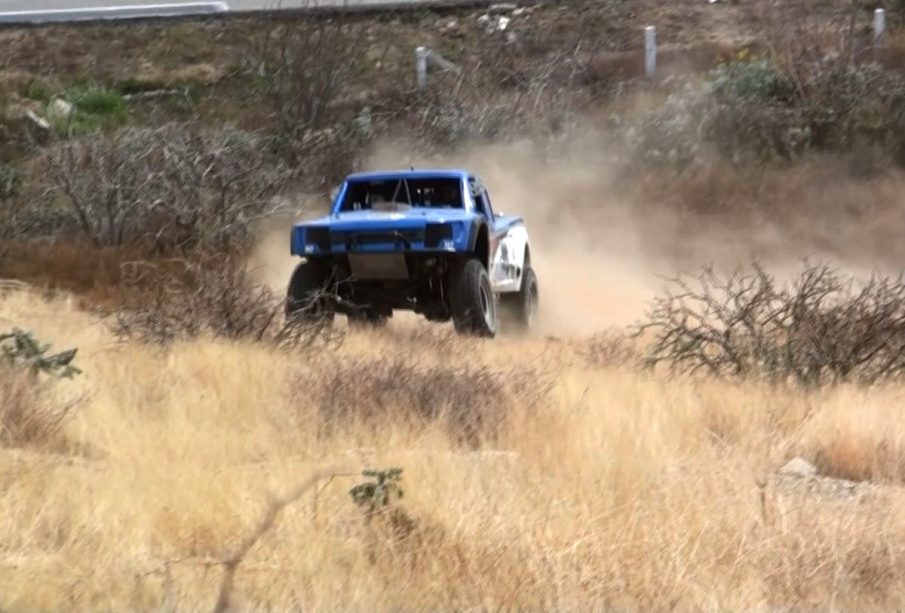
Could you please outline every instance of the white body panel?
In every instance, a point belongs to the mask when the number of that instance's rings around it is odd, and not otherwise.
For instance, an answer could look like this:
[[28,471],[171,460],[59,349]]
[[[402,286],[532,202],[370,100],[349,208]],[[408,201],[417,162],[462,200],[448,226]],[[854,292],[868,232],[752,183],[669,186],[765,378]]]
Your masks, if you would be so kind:
[[525,258],[529,243],[527,229],[523,226],[513,226],[501,237],[490,262],[492,284],[495,291],[501,293],[520,291],[525,262]]

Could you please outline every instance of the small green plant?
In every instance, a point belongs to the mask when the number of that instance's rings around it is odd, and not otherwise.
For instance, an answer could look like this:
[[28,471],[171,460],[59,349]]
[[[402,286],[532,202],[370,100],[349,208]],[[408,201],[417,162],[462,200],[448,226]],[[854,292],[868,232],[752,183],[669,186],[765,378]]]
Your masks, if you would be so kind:
[[82,134],[116,127],[126,123],[128,116],[128,109],[125,101],[120,93],[106,87],[94,84],[73,86],[59,96],[72,105],[72,112],[65,116],[59,116],[51,118],[55,131],[60,134]]
[[41,344],[32,333],[15,328],[10,332],[0,334],[0,361],[11,367],[27,369],[35,376],[41,373],[57,378],[70,378],[83,372],[72,364],[78,349],[71,349],[57,354],[47,355],[51,344]]
[[69,92],[66,97],[75,107],[80,112],[92,115],[103,116],[109,116],[124,115],[126,108],[123,99],[117,92],[98,86],[91,86],[75,89]]
[[22,180],[21,176],[14,166],[0,162],[0,202],[11,199],[18,195]]
[[51,100],[53,95],[51,89],[43,81],[35,80],[29,83],[24,93],[26,98],[46,104]]
[[377,470],[371,469],[363,471],[362,475],[372,480],[354,486],[349,492],[353,500],[364,512],[366,519],[370,519],[376,512],[383,510],[390,506],[393,501],[403,498],[403,491],[400,484],[402,468],[391,468],[384,470]]
[[759,60],[749,61],[744,55],[741,59],[737,59],[721,65],[712,73],[711,86],[715,92],[727,95],[733,98],[748,100],[765,100],[781,98],[789,94],[791,86],[770,60]]

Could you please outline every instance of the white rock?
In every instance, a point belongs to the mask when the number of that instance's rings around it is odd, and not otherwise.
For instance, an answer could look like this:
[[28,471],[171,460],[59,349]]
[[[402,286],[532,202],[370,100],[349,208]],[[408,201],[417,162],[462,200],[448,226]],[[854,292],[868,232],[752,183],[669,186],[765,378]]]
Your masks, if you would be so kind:
[[800,457],[795,457],[778,470],[779,474],[796,476],[804,478],[809,478],[817,476],[817,468],[811,463]]
[[72,104],[60,98],[55,98],[48,107],[48,114],[62,118],[67,118],[72,114],[73,110]]

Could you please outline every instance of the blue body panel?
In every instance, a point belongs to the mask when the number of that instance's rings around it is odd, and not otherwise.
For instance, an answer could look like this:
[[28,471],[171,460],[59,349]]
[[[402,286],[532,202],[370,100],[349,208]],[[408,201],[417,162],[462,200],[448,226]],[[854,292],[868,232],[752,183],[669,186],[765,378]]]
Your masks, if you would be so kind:
[[[291,254],[302,256],[313,256],[354,252],[358,253],[417,252],[465,253],[473,251],[478,230],[486,224],[492,237],[502,234],[512,227],[524,223],[520,217],[500,215],[488,220],[475,204],[470,192],[468,182],[473,176],[465,170],[441,169],[359,173],[347,176],[334,201],[329,215],[293,226],[291,237]],[[367,210],[339,211],[351,183],[363,181],[388,181],[402,179],[454,179],[460,181],[463,208],[413,207],[397,212],[384,212]]]

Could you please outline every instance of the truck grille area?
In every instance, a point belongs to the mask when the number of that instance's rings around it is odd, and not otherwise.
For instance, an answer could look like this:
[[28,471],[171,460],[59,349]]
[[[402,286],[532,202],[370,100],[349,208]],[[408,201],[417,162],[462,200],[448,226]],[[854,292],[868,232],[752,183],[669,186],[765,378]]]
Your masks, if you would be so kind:
[[398,244],[405,243],[408,247],[415,243],[422,243],[425,239],[425,233],[421,230],[406,230],[402,231],[373,231],[369,232],[355,231],[335,231],[330,234],[331,244],[336,245],[344,245],[348,248],[353,248],[357,245]]

